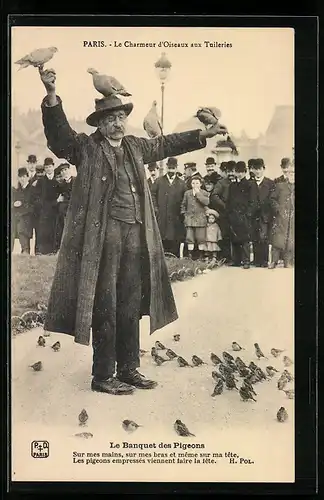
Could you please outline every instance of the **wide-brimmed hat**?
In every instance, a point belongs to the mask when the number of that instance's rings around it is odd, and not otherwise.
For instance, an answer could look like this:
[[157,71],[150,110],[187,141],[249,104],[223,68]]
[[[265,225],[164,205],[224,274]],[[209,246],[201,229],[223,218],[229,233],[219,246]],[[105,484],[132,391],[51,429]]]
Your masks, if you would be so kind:
[[95,111],[88,116],[86,120],[86,123],[91,126],[98,126],[98,120],[110,112],[115,111],[124,110],[127,116],[130,114],[133,109],[133,104],[129,103],[123,104],[121,100],[115,95],[111,95],[100,99],[95,99]]
[[60,175],[63,170],[68,169],[70,168],[70,164],[68,163],[63,163],[61,164],[57,167],[54,169],[54,174],[55,176]]
[[208,208],[205,212],[206,216],[212,215],[216,218],[220,217],[219,216],[219,214],[216,210]]

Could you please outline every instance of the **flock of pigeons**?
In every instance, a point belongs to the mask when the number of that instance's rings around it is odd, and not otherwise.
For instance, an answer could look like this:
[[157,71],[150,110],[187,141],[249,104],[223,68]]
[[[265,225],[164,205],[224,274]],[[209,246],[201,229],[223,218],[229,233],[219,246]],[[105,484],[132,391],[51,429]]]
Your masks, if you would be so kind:
[[[132,96],[126,89],[115,77],[104,74],[100,74],[95,68],[88,68],[87,72],[92,75],[94,88],[106,98],[112,95],[119,95],[127,97]],[[19,70],[32,66],[42,71],[45,63],[52,59],[53,55],[58,51],[57,47],[47,47],[49,48],[37,49],[18,60],[14,63],[20,65]],[[163,136],[163,131],[161,121],[157,111],[157,101],[154,100],[150,109],[143,121],[143,127],[149,137],[154,138],[159,136]],[[217,108],[211,106],[209,107],[201,107],[194,116],[207,128],[217,124],[221,115],[221,111]]]

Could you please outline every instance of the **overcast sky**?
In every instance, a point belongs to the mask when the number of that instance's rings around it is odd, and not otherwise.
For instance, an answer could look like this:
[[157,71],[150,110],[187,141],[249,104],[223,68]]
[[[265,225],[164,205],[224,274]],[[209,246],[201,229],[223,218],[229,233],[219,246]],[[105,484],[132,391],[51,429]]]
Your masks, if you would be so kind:
[[[91,66],[100,72],[117,77],[132,94],[131,100],[134,104],[134,109],[129,119],[131,125],[142,128],[142,122],[154,99],[158,100],[159,110],[161,102],[160,84],[153,65],[164,50],[172,65],[169,79],[166,84],[165,99],[165,133],[171,133],[179,122],[187,120],[201,106],[216,106],[222,110],[222,121],[235,136],[243,129],[253,138],[265,132],[276,105],[294,105],[294,33],[292,29],[200,28],[60,28],[17,27],[12,29],[12,103],[22,111],[38,108],[45,92],[36,69],[30,67],[19,71],[15,61],[36,48],[56,46],[58,51],[50,62],[46,64],[46,68],[53,67],[57,73],[57,93],[61,96],[66,114],[72,117],[83,119],[94,110],[94,99],[101,96],[93,87],[91,75],[85,70]],[[143,48],[109,47],[115,41],[123,43],[127,40],[137,43],[167,41],[174,43],[202,43],[202,48]],[[83,40],[103,40],[107,46],[103,48],[83,48]],[[204,47],[203,41],[233,44],[231,48]]]

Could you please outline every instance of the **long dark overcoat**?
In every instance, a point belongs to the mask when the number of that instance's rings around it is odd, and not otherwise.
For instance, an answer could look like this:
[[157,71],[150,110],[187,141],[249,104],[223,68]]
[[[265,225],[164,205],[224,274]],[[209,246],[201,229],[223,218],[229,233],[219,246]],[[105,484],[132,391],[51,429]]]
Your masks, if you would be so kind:
[[[74,182],[61,245],[49,300],[46,321],[44,326],[46,330],[74,335],[75,342],[89,346],[93,306],[109,208],[117,177],[117,165],[115,155],[109,143],[98,130],[89,136],[83,133],[77,134],[70,126],[63,110],[60,97],[56,106],[48,107],[44,98],[42,105],[43,125],[49,148],[58,158],[63,158],[77,167],[77,176]],[[178,318],[177,312],[170,283],[160,235],[154,212],[150,191],[146,179],[144,165],[205,147],[207,142],[200,139],[200,130],[163,136],[153,139],[147,139],[130,136],[124,136],[123,145],[130,157],[144,194],[144,224],[146,259],[142,275],[149,278],[144,287],[141,315],[150,315],[150,334]]]
[[294,235],[295,213],[295,189],[294,184],[286,182],[281,182],[276,184],[275,189],[271,197],[271,202],[274,214],[274,219],[272,229],[271,242],[274,247],[292,252],[294,251]]
[[233,242],[239,243],[243,243],[251,241],[251,235],[252,231],[251,222],[252,215],[255,208],[256,197],[255,188],[251,182],[244,177],[240,182],[232,182],[229,187],[229,192],[226,207],[231,238]]
[[255,180],[249,180],[254,186],[254,193],[256,197],[254,212],[252,215],[252,241],[267,242],[270,238],[273,219],[273,213],[271,203],[271,196],[275,188],[275,182],[265,176],[259,186],[257,184]]
[[[29,183],[24,189],[20,186],[16,188],[14,187],[11,188],[11,217],[12,225],[11,229],[15,237],[18,238],[19,234],[22,234],[29,238],[32,238],[33,226],[33,215],[34,211],[33,198],[33,188]],[[17,200],[21,203],[21,207],[15,207],[14,204]]]
[[170,183],[166,175],[160,177],[153,183],[151,191],[154,206],[162,240],[177,241],[183,241],[185,237],[185,230],[181,215],[181,204],[186,188],[186,183],[177,176],[176,175],[172,183]]

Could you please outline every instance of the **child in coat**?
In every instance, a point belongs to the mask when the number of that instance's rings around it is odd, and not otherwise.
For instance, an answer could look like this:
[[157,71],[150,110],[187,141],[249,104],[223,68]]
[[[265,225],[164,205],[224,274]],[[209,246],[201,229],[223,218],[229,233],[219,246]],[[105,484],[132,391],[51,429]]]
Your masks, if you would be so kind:
[[206,228],[207,224],[205,212],[205,207],[207,207],[209,203],[209,197],[207,191],[201,189],[202,179],[198,176],[193,176],[191,180],[191,188],[185,192],[181,206],[181,212],[184,216],[184,222],[186,229],[186,242],[188,246],[188,257],[192,259],[195,243],[197,244],[201,260],[204,256],[206,237]]
[[206,230],[206,256],[205,254],[206,261],[217,261],[218,254],[221,250],[218,244],[219,241],[221,241],[222,237],[221,231],[217,222],[219,215],[217,211],[212,209],[207,209],[206,212],[207,225]]

